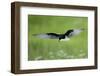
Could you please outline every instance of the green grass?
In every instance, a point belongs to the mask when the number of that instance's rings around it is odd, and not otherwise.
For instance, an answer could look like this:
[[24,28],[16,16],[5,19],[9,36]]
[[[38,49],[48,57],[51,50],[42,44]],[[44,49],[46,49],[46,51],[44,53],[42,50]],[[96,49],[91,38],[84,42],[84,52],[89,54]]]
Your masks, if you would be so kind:
[[[87,58],[88,56],[88,46],[87,39],[88,41],[87,34],[88,36],[87,32],[88,28],[87,29],[88,22],[88,18],[86,17],[79,17],[63,16],[50,16],[34,15],[29,15],[28,18],[28,60],[44,60],[61,59],[72,59]],[[57,41],[59,40],[51,39],[42,39],[35,37],[32,36],[32,34],[49,33],[51,32],[56,33],[65,33],[67,30],[75,28],[74,29],[78,28],[82,28],[86,29],[86,30],[82,32],[78,35],[71,38],[71,40],[62,42]]]

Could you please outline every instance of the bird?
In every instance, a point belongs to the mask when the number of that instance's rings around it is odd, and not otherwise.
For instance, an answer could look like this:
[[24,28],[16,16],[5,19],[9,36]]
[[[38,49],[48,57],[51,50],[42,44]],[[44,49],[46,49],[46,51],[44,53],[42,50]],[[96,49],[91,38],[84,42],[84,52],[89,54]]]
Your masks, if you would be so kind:
[[81,29],[71,29],[67,30],[64,34],[50,33],[36,34],[32,34],[32,36],[35,36],[39,38],[46,39],[58,39],[60,41],[66,41],[70,40],[70,38],[77,35],[81,33],[84,29],[83,28]]

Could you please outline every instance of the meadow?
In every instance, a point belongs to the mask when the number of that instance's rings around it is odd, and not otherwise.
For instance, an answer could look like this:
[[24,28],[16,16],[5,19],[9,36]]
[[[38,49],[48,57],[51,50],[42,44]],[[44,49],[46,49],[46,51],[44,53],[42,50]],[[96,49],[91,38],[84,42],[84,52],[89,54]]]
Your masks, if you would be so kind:
[[[46,60],[63,59],[76,59],[87,58],[88,56],[88,19],[87,17],[83,17],[67,16],[51,16],[35,15],[28,15],[28,58],[29,62],[31,60]],[[65,33],[67,30],[72,29],[78,29],[80,28],[84,28],[85,30],[78,35],[73,37],[68,41],[62,41],[60,42],[56,39],[43,39],[32,36],[32,34],[50,33],[52,32],[53,33]]]

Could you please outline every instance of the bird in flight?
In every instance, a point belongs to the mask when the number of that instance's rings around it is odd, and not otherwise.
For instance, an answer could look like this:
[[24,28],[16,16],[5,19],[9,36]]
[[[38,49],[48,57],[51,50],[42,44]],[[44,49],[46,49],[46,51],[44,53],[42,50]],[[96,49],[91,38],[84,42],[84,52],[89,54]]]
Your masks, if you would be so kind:
[[51,33],[37,34],[32,34],[32,36],[35,36],[39,38],[46,39],[58,39],[60,41],[66,41],[70,40],[70,38],[77,35],[81,33],[84,29],[69,29],[71,30],[66,30],[68,31],[63,34]]

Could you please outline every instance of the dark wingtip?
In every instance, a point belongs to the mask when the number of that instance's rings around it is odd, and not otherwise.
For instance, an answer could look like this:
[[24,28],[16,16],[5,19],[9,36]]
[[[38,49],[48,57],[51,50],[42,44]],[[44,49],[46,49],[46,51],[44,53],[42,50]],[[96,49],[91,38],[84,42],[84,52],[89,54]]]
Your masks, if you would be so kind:
[[38,34],[32,34],[32,36],[36,36]]

